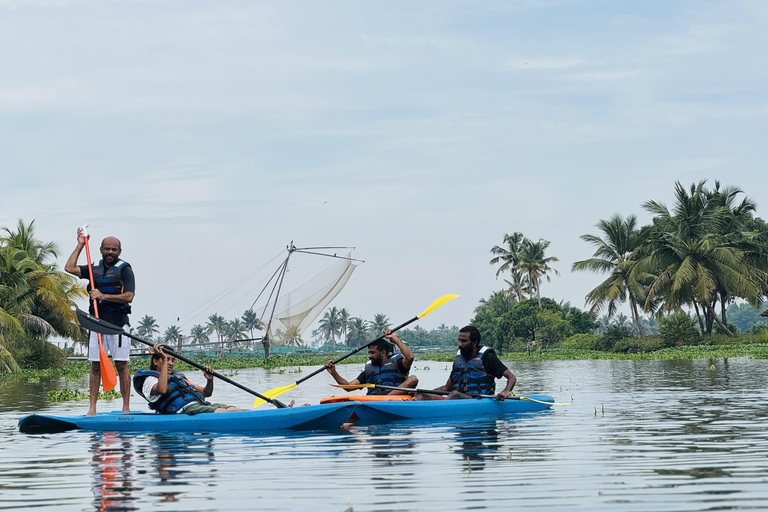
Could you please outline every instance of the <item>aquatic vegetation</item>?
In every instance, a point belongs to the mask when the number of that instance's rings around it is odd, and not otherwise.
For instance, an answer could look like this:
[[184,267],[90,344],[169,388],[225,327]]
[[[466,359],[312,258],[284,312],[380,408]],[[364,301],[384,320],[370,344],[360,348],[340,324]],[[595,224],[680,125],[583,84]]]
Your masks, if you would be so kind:
[[[60,402],[84,400],[89,400],[89,394],[78,390],[64,389],[60,389],[58,390],[53,390],[48,393],[47,398],[49,402]],[[115,389],[105,392],[99,392],[99,400],[115,400],[121,398],[120,392]]]

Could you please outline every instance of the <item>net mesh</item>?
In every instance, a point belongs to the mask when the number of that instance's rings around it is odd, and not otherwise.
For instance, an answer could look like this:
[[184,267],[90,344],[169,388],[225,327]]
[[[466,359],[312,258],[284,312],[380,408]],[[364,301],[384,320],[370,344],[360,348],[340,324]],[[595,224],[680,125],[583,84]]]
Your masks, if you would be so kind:
[[344,258],[320,273],[307,282],[286,294],[283,294],[278,298],[276,308],[272,302],[264,309],[269,312],[274,307],[275,313],[270,325],[265,327],[270,341],[278,345],[288,342],[295,343],[326,307],[338,294],[345,286],[357,266],[351,261],[351,253]]

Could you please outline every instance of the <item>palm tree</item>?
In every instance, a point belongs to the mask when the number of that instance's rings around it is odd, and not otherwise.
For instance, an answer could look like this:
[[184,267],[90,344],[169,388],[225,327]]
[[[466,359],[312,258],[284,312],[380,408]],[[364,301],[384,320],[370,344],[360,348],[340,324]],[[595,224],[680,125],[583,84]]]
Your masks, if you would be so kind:
[[227,331],[227,323],[224,317],[215,313],[208,317],[208,321],[206,325],[206,330],[208,334],[215,332],[217,336],[217,340],[219,341],[221,350],[223,351],[224,337]]
[[740,245],[743,240],[742,234],[723,232],[732,219],[732,211],[719,200],[712,200],[712,195],[704,187],[706,181],[702,180],[688,191],[677,181],[675,187],[675,203],[672,211],[657,201],[648,201],[642,206],[655,215],[654,227],[641,250],[642,256],[634,271],[647,272],[656,276],[648,289],[645,310],[650,309],[652,300],[659,299],[665,311],[674,311],[685,305],[693,305],[697,312],[702,307],[706,322],[703,330],[710,334],[713,321],[728,335],[734,335],[716,314],[715,305],[722,289],[727,295],[743,298],[756,306],[764,288],[764,272],[750,263],[747,253]]
[[552,282],[548,272],[552,271],[557,275],[559,275],[558,271],[549,266],[550,263],[560,261],[555,257],[546,257],[545,253],[551,242],[541,239],[535,243],[525,238],[523,242],[518,264],[516,266],[517,270],[527,277],[531,290],[536,292],[539,307],[541,310],[541,294],[540,290],[542,277],[546,277],[547,281]]
[[369,329],[370,333],[374,336],[379,336],[383,334],[391,325],[389,318],[383,313],[376,313],[373,320],[370,324]]
[[368,336],[368,322],[359,317],[352,317],[349,322],[349,328],[347,341],[350,346],[356,346],[366,341]]
[[146,315],[140,319],[137,329],[138,336],[146,337],[152,339],[154,339],[155,334],[159,333],[159,327],[153,316]]
[[605,236],[586,234],[579,237],[595,247],[593,258],[575,262],[572,266],[572,271],[586,271],[598,273],[610,273],[609,277],[586,295],[586,303],[591,304],[590,313],[595,315],[605,306],[610,318],[616,313],[618,305],[628,300],[633,320],[642,338],[643,332],[637,305],[645,302],[645,289],[639,279],[647,280],[649,276],[636,274],[632,272],[637,261],[635,253],[641,242],[640,231],[637,227],[637,216],[631,215],[624,219],[619,215],[615,215],[607,221],[601,219],[596,226]]
[[4,332],[21,332],[43,341],[55,334],[78,340],[83,340],[82,332],[76,321],[74,309],[76,299],[85,296],[85,289],[77,284],[73,277],[56,270],[53,264],[48,262],[48,258],[56,255],[55,245],[41,243],[34,235],[34,221],[27,226],[20,220],[17,231],[2,228],[8,234],[0,239],[0,371],[16,372],[21,370],[5,344]]
[[169,326],[165,331],[163,335],[163,341],[168,344],[172,344],[177,343],[178,339],[182,334],[180,329],[176,326]]
[[491,249],[491,253],[495,257],[490,260],[489,264],[494,265],[503,262],[495,274],[497,278],[503,272],[508,270],[514,274],[515,268],[519,262],[523,244],[526,239],[521,232],[516,232],[511,235],[507,234],[504,235],[504,243],[507,247],[499,246],[495,246]]
[[[262,326],[261,321],[253,310],[252,308],[243,313],[242,318],[241,316],[244,327],[249,331],[251,338],[254,338],[254,330],[263,330]],[[249,346],[252,346],[252,342],[249,342]]]
[[335,349],[335,340],[340,331],[339,311],[335,306],[325,312],[319,323],[319,327],[324,334],[327,340],[329,337]]
[[209,341],[209,337],[204,326],[198,324],[192,327],[191,329],[189,338],[191,339],[192,343],[199,344],[204,343]]
[[241,340],[247,337],[248,330],[245,325],[240,319],[236,318],[228,323],[227,337],[230,341],[234,341]]
[[349,345],[347,338],[347,333],[349,325],[350,319],[350,314],[346,308],[340,309],[338,314],[339,318],[339,326],[340,336],[344,336],[345,344]]

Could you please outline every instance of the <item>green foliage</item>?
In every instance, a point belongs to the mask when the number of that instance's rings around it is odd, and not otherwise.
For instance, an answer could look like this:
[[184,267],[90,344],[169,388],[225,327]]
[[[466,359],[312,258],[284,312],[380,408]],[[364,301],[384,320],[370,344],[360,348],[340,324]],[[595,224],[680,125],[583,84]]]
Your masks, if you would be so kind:
[[26,369],[42,370],[48,368],[58,368],[63,367],[66,363],[66,356],[64,352],[54,345],[38,338],[24,331],[12,331],[5,334],[6,345],[9,351],[14,354],[15,359],[21,368]]
[[562,318],[562,313],[548,310],[539,310],[536,315],[536,320],[537,326],[535,332],[536,336],[536,340],[540,342],[542,348],[547,348],[555,346],[559,344],[572,334],[573,330],[570,323]]
[[[730,332],[734,334],[738,334],[740,332],[736,326],[732,323],[728,321],[727,326],[727,327]],[[727,334],[719,325],[715,324],[713,331],[716,334]]]
[[731,323],[737,327],[739,332],[745,332],[754,326],[766,326],[766,319],[760,316],[760,314],[764,307],[758,310],[749,304],[745,303],[731,305],[727,310],[727,317],[730,325]]
[[[89,400],[89,394],[78,390],[62,389],[50,391],[47,396],[47,400],[50,402],[63,402],[70,401]],[[114,400],[122,398],[120,392],[115,389],[113,389],[107,392],[99,392],[99,400]]]
[[571,336],[561,343],[561,348],[569,350],[600,350],[602,346],[602,337],[591,333],[578,333]]
[[665,348],[665,343],[662,338],[654,337],[637,338],[633,337],[631,338],[623,338],[615,342],[611,349],[611,352],[622,353],[642,353],[653,352]]
[[699,336],[699,332],[696,326],[696,320],[684,312],[678,310],[674,313],[666,317],[662,317],[658,319],[659,331],[662,337],[668,346],[676,345],[678,343],[685,345],[695,344],[696,340]]
[[629,327],[613,326],[606,330],[606,331],[601,338],[600,350],[609,351],[621,340],[634,338],[634,335],[632,331]]

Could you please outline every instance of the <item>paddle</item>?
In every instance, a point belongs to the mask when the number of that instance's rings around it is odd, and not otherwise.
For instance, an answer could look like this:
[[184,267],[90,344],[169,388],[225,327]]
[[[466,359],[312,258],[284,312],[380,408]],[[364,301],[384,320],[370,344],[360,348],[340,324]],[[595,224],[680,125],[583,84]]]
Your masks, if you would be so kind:
[[[453,294],[448,294],[439,298],[432,303],[420,314],[393,329],[389,332],[395,332],[415,321],[426,316],[439,307],[448,302],[460,296]],[[271,389],[263,394],[271,398],[279,395],[292,389],[299,384],[320,373],[325,370],[325,365],[310,374],[289,385]],[[383,335],[353,350],[333,361],[333,364],[336,364],[386,337]],[[258,399],[254,401],[254,408],[259,407],[264,401]]]
[[[103,347],[102,338],[102,333],[97,332],[98,343],[99,347],[99,355],[100,371],[103,389],[105,392],[115,388],[117,381],[116,373]],[[85,243],[88,273],[91,290],[96,290],[93,273],[92,262],[89,247],[89,243],[90,235],[86,232],[87,224],[81,228]],[[98,320],[99,317],[98,306],[98,300],[92,299],[95,316]],[[120,330],[117,334],[122,334],[122,328]]]
[[[121,333],[129,338],[149,346],[153,347],[154,343],[137,336],[125,332],[119,327],[88,314],[79,309],[76,310],[77,317],[83,327],[89,330],[106,334],[117,334]],[[262,395],[214,371],[213,370],[212,375],[261,399],[272,404],[278,408],[284,408],[287,406],[281,402]],[[189,364],[194,367],[207,372],[205,367],[165,347],[164,346],[163,352]]]
[[[423,389],[408,388],[404,388],[393,386],[381,385],[366,383],[367,384],[345,385],[331,384],[332,386],[349,390],[366,388],[379,389],[398,390],[413,393],[419,393],[440,395],[447,396],[452,392],[448,391]],[[528,397],[515,395],[511,395],[506,398],[509,400],[516,400],[529,401],[549,405],[570,405],[570,403],[559,403],[542,401]],[[473,398],[491,398],[495,399],[496,395],[469,395]]]

